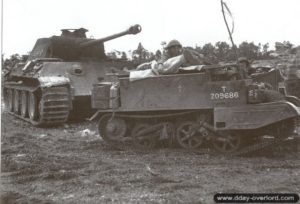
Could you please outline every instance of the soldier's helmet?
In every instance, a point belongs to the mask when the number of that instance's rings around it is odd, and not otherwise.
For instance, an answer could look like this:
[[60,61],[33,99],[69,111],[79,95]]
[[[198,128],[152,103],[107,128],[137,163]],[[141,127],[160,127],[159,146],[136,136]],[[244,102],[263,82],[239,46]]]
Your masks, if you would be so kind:
[[175,40],[171,40],[167,45],[165,48],[168,49],[174,46],[178,46],[182,47],[181,43],[177,40],[173,39]]

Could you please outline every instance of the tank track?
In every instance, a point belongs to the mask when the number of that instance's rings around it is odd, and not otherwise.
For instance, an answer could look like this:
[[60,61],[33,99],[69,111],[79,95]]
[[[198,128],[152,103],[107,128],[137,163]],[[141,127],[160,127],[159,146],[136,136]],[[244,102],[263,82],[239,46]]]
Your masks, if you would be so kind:
[[[137,119],[139,120],[144,119],[148,119],[160,117],[167,117],[169,118],[182,116],[193,113],[195,113],[198,111],[190,111],[186,112],[170,114],[150,115],[130,115],[115,113],[111,114],[107,114],[102,117],[99,122],[99,130],[100,134],[106,143],[112,147],[116,149],[122,150],[137,151],[145,151],[145,149],[137,149],[134,145],[134,138],[130,137],[124,137],[123,140],[112,140],[108,138],[101,135],[101,132],[103,132],[103,127],[100,126],[101,120],[104,117],[119,117],[129,119]],[[230,157],[241,156],[263,150],[263,149],[272,148],[284,143],[286,138],[276,137],[266,141],[262,140],[254,144],[249,144],[240,148],[234,152],[222,153],[223,156]],[[209,148],[186,149],[181,149],[181,151],[191,151],[200,154],[205,154],[216,155],[220,154],[216,150],[212,150],[209,146]],[[149,131],[154,130],[156,126],[151,126],[153,127],[149,127]],[[267,135],[263,135],[260,137],[269,136]],[[174,140],[174,136],[170,139]],[[172,143],[175,141],[171,142]]]
[[[9,110],[9,113],[25,121],[29,122],[35,126],[45,126],[61,124],[67,121],[71,108],[71,100],[69,88],[65,86],[46,87],[39,90],[38,91],[29,87],[14,86],[5,87],[6,91],[12,89],[14,97],[6,99],[11,101],[13,108]],[[24,100],[22,100],[21,95],[22,91],[26,93],[26,109],[25,113],[22,113],[22,108]],[[30,99],[30,94],[34,97],[36,101],[32,106],[31,110],[36,111],[31,113],[32,118],[29,113]],[[14,99],[15,95],[18,91],[19,99]],[[16,105],[16,101],[20,102]],[[7,100],[6,103],[10,103]]]
[[42,95],[40,103],[40,109],[39,113],[40,115],[40,119],[39,123],[44,124],[55,124],[67,122],[70,110],[70,97],[68,89],[65,87],[51,87],[42,90]]

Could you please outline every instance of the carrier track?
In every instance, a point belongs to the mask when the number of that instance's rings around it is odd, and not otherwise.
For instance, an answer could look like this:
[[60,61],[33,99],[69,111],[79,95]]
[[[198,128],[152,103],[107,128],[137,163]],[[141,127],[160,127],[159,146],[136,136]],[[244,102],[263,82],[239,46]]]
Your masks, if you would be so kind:
[[[169,147],[179,146],[184,150],[207,154],[220,154],[230,157],[244,155],[284,144],[287,139],[294,136],[295,125],[297,125],[296,119],[288,121],[283,121],[279,124],[276,124],[279,128],[284,127],[287,122],[294,122],[294,124],[289,125],[288,128],[278,129],[275,131],[262,131],[260,135],[256,135],[254,138],[244,137],[236,133],[230,134],[227,132],[216,132],[210,124],[210,119],[209,114],[203,113],[199,115],[200,111],[190,111],[181,113],[152,115],[129,115],[118,113],[106,114],[101,117],[98,126],[100,135],[109,145],[117,149],[143,151],[154,148],[158,144]],[[268,137],[272,139],[263,140],[263,137]],[[274,129],[274,127],[268,127],[268,130]],[[253,139],[251,143],[248,139]]]

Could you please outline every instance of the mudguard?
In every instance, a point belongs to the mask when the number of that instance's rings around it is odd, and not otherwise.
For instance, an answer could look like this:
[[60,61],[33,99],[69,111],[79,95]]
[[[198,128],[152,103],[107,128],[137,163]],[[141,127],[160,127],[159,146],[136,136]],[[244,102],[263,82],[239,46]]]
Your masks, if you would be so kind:
[[295,106],[300,107],[300,99],[295,96],[287,95],[285,96],[285,100],[286,100],[294,104]]
[[246,106],[226,107],[216,107],[214,110],[214,125],[216,130],[243,130],[257,129],[286,119],[300,117],[300,107],[297,107],[293,104],[289,102],[285,101],[279,101],[277,102],[266,103],[258,104],[252,104],[254,105],[247,104]]

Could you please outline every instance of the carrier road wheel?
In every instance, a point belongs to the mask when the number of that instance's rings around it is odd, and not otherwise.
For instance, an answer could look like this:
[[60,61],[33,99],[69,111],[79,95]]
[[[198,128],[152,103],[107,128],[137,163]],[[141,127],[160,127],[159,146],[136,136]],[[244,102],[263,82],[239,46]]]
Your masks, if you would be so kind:
[[122,141],[122,140],[125,136],[127,128],[125,120],[121,118],[117,117],[113,117],[110,115],[105,115],[100,119],[98,129],[99,127],[99,133],[102,138],[106,141],[110,142],[111,141]]
[[7,108],[10,112],[12,112],[14,108],[13,101],[14,103],[14,97],[13,90],[11,89],[7,89],[6,102],[6,104],[5,104]]
[[28,116],[28,96],[27,91],[21,91],[21,116],[25,118]]
[[214,139],[212,142],[214,148],[218,151],[222,153],[229,153],[233,152],[237,150],[241,147],[241,137],[237,135],[230,135],[228,134],[223,137],[219,137]]
[[14,92],[14,100],[13,105],[14,113],[18,114],[19,116],[20,112],[20,91],[16,90]]
[[37,100],[37,96],[32,92],[29,92],[28,97],[28,111],[29,117],[32,121],[36,121],[38,117],[38,109],[37,104],[38,104]]
[[147,131],[151,126],[148,124],[136,124],[131,133],[133,138],[135,146],[141,149],[151,149],[155,147],[156,141],[157,136],[154,134],[158,133],[153,131],[151,132]]
[[203,143],[203,139],[202,135],[198,132],[198,128],[199,126],[196,122],[190,121],[188,121],[183,123],[177,128],[177,132],[176,135],[177,141],[181,147],[188,149],[193,149],[197,148]]

